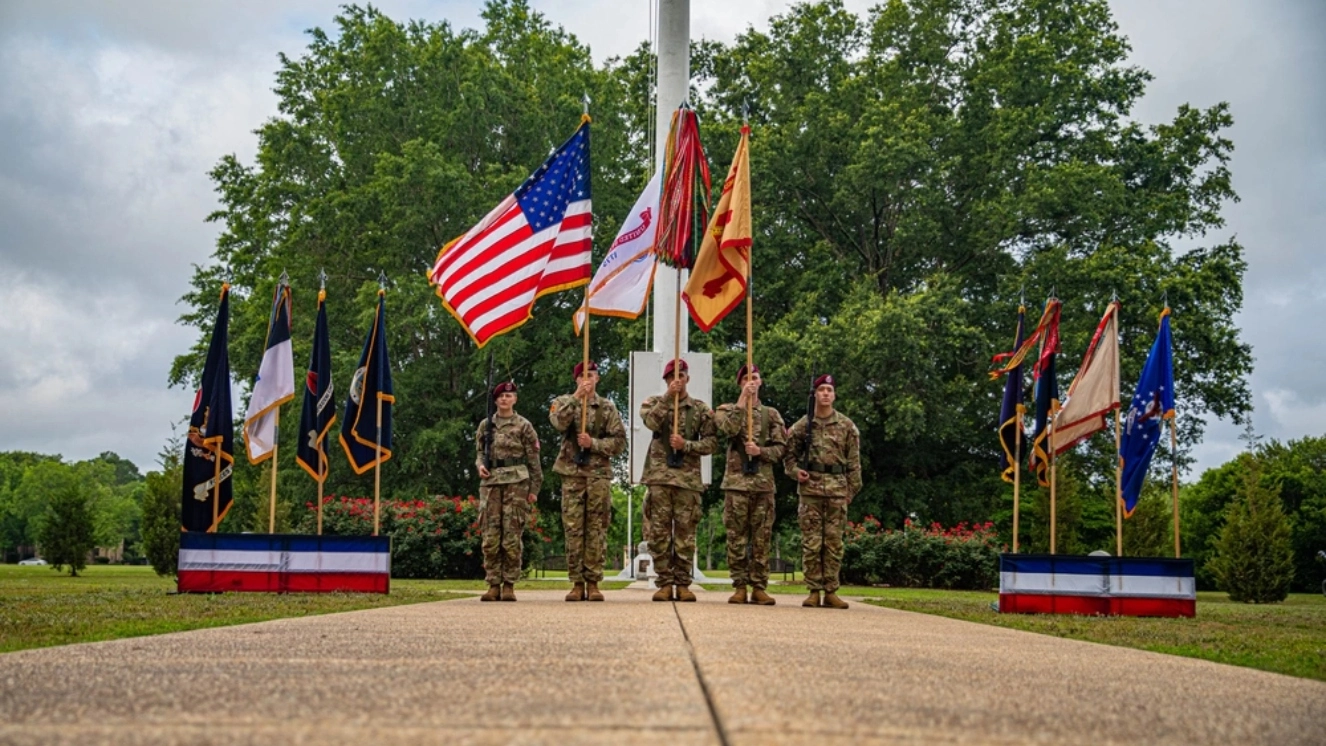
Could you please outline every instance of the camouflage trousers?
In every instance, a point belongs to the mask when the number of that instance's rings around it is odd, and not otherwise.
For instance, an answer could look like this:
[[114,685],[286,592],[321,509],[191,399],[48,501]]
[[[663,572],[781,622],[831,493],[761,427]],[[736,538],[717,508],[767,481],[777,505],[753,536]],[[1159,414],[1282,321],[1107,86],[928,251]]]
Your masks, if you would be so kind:
[[774,517],[774,493],[725,490],[723,521],[727,536],[727,559],[734,588],[743,588],[748,585],[761,590],[767,587],[769,575],[769,564],[768,560]]
[[606,549],[606,538],[611,506],[610,479],[562,476],[562,520],[564,531],[568,579],[573,583],[591,582],[596,583],[603,581]]
[[529,481],[480,487],[481,508],[482,546],[486,581],[490,585],[514,583],[520,579],[522,572],[522,539],[529,512]]
[[668,585],[689,586],[693,581],[693,557],[696,547],[696,535],[700,514],[700,492],[673,486],[649,485],[645,509],[647,530],[646,537],[658,577],[656,582],[658,586]]
[[805,580],[808,590],[835,592],[839,587],[839,576],[844,548],[843,539],[847,511],[846,498],[803,497],[799,505],[798,522],[802,537],[803,566]]

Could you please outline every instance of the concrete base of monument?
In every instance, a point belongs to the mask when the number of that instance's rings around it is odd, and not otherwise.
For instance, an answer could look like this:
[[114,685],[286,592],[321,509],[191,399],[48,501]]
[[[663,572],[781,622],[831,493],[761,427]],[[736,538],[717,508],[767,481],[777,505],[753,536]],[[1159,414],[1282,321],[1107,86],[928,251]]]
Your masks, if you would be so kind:
[[[655,571],[653,557],[648,551],[648,546],[646,542],[641,542],[637,549],[637,556],[621,571],[612,579],[635,581],[629,588],[652,589],[657,588],[656,580],[658,576]],[[728,578],[711,578],[705,575],[699,567],[697,552],[692,561],[693,568],[692,579],[694,584],[710,584],[729,585],[733,582]]]

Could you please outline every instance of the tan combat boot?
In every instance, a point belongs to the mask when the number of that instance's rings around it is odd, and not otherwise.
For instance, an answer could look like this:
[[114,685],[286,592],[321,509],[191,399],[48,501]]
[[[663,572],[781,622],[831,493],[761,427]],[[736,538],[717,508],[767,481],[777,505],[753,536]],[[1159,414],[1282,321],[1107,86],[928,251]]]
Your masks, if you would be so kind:
[[661,585],[652,597],[652,600],[656,602],[668,602],[672,600],[672,587],[669,585]]
[[747,604],[747,592],[745,587],[737,587],[732,595],[727,601],[731,604]]
[[479,598],[483,602],[494,602],[500,599],[500,585],[490,585],[489,589]]
[[845,609],[849,608],[849,604],[838,597],[835,592],[831,591],[825,593],[822,606],[829,607],[837,609]]
[[759,605],[775,605],[776,603],[775,599],[768,594],[766,592],[763,588],[755,588],[751,595],[751,603]]
[[584,583],[576,582],[573,587],[573,588],[565,597],[565,601],[570,602],[575,602],[582,601],[585,596],[585,587]]
[[501,588],[501,601],[507,601],[512,602],[516,601],[513,585],[512,583],[504,583]]
[[820,607],[820,591],[816,590],[811,590],[807,598],[802,603],[802,607]]
[[600,602],[604,601],[604,596],[598,588],[597,583],[591,581],[587,583],[586,592],[586,597],[589,602]]
[[680,586],[676,586],[677,600],[681,602],[696,602],[697,598],[693,592],[686,586],[678,585]]

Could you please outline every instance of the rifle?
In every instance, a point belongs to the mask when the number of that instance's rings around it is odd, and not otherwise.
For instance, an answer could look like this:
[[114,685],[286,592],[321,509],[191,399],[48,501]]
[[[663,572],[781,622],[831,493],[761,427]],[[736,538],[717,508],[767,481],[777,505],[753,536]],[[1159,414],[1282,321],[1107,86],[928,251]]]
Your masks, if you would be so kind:
[[494,370],[494,358],[493,353],[490,349],[489,369],[487,379],[487,403],[486,418],[487,426],[482,437],[484,467],[491,472],[493,465],[492,453],[495,429],[495,399],[492,394]]
[[799,467],[803,470],[809,471],[809,466],[812,447],[815,418],[815,391],[814,382],[816,378],[812,365],[810,394],[808,398],[807,421],[804,444],[799,459]]

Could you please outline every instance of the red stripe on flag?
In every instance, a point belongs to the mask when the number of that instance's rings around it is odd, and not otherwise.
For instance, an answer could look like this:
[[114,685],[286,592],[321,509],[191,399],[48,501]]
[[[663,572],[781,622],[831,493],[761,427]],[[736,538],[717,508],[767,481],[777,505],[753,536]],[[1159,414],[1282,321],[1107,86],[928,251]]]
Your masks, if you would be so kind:
[[[515,256],[502,266],[500,274],[490,274],[478,280],[472,281],[449,292],[447,296],[448,302],[456,309],[476,295],[490,288],[499,282],[533,265],[546,263],[547,259],[546,247],[537,246]],[[467,322],[476,317],[476,309],[471,309],[463,314]],[[540,274],[530,275],[536,284]]]
[[1035,594],[1000,594],[999,609],[1001,613],[1072,614],[1096,616],[1183,617],[1195,617],[1195,599],[1137,597],[1119,597]]
[[434,280],[442,274],[454,263],[464,257],[464,255],[487,236],[502,229],[509,222],[519,216],[523,215],[518,203],[513,201],[509,209],[501,215],[485,230],[471,237],[469,241],[453,245],[440,259],[435,267]]
[[344,592],[388,593],[390,576],[386,573],[314,573],[243,571],[182,570],[178,574],[178,592]]
[[528,251],[521,245],[531,240],[533,234],[531,229],[527,224],[519,227],[506,236],[480,251],[473,249],[469,249],[463,266],[458,267],[454,274],[441,283],[445,293],[449,293],[472,282],[486,280],[487,273],[474,277],[484,266],[497,259],[503,254],[513,250]]

